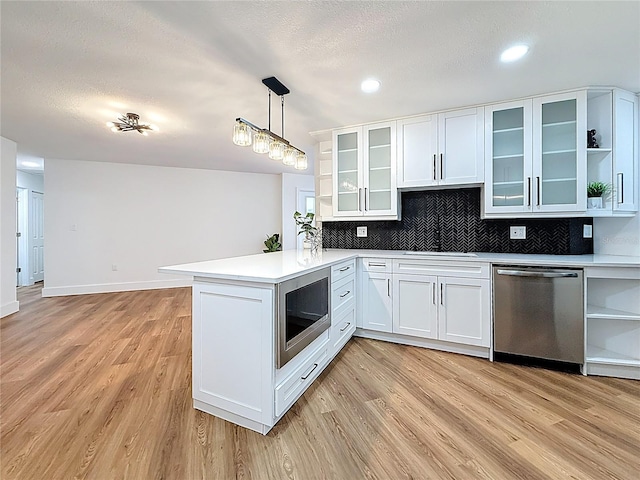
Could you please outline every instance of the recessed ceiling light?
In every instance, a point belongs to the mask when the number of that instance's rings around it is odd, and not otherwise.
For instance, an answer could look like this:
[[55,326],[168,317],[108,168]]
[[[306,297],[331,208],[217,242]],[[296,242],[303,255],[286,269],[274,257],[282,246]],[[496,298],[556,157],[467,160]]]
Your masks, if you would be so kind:
[[365,79],[361,84],[361,90],[366,93],[371,93],[376,92],[379,88],[381,84],[379,80],[373,79]]
[[502,52],[500,59],[503,62],[512,62],[517,60],[521,58],[528,52],[529,48],[527,45],[517,45],[512,47],[511,47]]
[[38,163],[30,161],[22,161],[21,164],[23,167],[36,168],[40,166]]

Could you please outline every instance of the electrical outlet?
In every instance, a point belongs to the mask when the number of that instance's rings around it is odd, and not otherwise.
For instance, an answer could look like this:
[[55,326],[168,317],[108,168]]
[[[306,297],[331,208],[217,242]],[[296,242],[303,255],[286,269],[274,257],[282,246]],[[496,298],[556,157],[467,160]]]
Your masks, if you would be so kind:
[[526,239],[526,227],[524,226],[511,226],[510,229],[510,239]]
[[592,225],[584,224],[583,227],[583,238],[592,238],[593,236],[593,230]]
[[118,267],[117,264],[112,264],[112,271],[118,271]]
[[359,226],[358,228],[357,226],[356,233],[357,237],[367,237],[367,226]]

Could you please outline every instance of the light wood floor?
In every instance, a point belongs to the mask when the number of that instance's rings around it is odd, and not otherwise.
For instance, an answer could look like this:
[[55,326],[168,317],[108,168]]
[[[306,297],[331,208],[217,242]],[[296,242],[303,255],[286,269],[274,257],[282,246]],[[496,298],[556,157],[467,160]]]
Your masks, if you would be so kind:
[[191,403],[191,361],[190,289],[178,289],[41,299],[39,288],[26,288],[19,293],[21,311],[0,321],[1,479],[237,479],[506,479],[639,479],[640,469],[640,382],[565,374],[363,339],[353,339],[315,383],[266,437],[193,410]]

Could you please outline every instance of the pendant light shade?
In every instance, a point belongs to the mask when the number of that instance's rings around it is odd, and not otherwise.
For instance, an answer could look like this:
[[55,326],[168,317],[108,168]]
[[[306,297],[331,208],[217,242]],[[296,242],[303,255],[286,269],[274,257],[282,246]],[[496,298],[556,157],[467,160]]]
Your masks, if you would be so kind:
[[296,157],[294,168],[298,170],[306,170],[308,166],[308,162],[306,154],[302,153],[298,153]]
[[276,140],[272,140],[269,151],[269,156],[271,159],[279,161],[283,159],[285,147],[284,143]]
[[285,148],[283,159],[283,164],[289,166],[294,166],[296,161],[296,159],[298,152],[295,148],[289,146]]
[[247,146],[251,145],[251,130],[248,125],[245,124],[238,121],[237,120],[234,126],[233,137],[233,143],[239,146]]
[[[308,162],[306,155],[303,151],[292,145],[289,141],[284,138],[284,96],[290,92],[289,89],[273,76],[262,80],[262,83],[268,88],[269,96],[269,128],[265,129],[261,128],[250,122],[240,117],[236,118],[233,133],[233,143],[240,146],[246,146],[253,145],[253,151],[257,153],[267,153],[271,159],[283,162],[286,166],[293,166],[299,170],[303,170],[307,168]],[[271,91],[280,97],[281,105],[281,117],[282,123],[280,136],[271,131]]]
[[253,148],[253,152],[262,154],[269,152],[269,143],[270,139],[268,135],[264,132],[260,131],[254,135]]

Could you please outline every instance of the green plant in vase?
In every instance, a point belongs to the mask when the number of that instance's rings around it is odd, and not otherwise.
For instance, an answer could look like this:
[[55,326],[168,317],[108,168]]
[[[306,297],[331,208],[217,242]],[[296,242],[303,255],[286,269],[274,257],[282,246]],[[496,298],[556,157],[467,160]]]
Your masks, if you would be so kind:
[[275,252],[282,250],[282,245],[279,241],[279,233],[275,233],[271,236],[267,236],[267,240],[263,241],[265,246],[267,248],[263,250],[264,253]]
[[587,187],[588,207],[591,208],[603,208],[603,198],[610,193],[612,189],[610,184],[598,181],[588,183]]
[[305,235],[304,241],[308,244],[304,246],[311,248],[316,242],[316,238],[318,235],[318,228],[313,225],[313,221],[315,216],[313,213],[308,213],[303,216],[300,212],[296,211],[293,216],[295,222],[299,229],[298,235],[303,234]]

